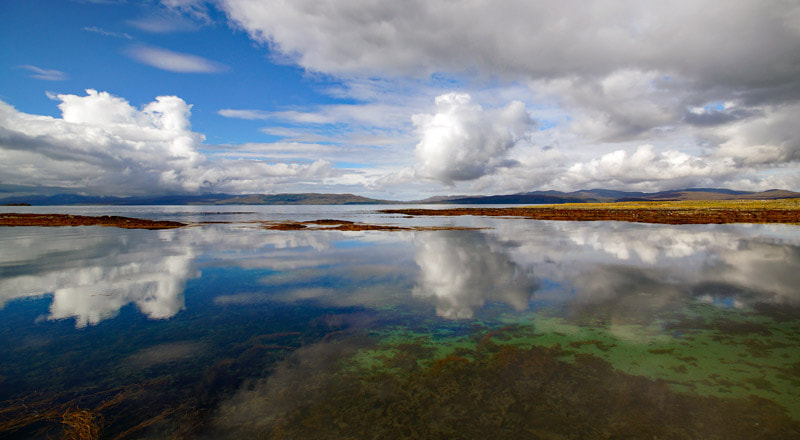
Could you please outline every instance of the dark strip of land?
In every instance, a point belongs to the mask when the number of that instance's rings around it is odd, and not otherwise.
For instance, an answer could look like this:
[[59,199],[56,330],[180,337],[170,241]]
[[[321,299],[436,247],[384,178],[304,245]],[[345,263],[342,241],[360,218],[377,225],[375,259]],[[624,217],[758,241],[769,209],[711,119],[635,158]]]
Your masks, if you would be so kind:
[[489,208],[415,209],[388,209],[380,212],[416,216],[451,216],[464,215],[521,217],[540,220],[586,221],[620,221],[671,224],[711,224],[734,223],[789,223],[800,224],[800,200],[796,199],[777,200],[695,201],[646,202],[590,203],[533,206],[529,207]]
[[299,230],[308,229],[317,230],[321,229],[326,230],[349,231],[425,231],[448,230],[473,230],[478,228],[447,226],[417,226],[407,227],[392,225],[383,225],[360,223],[342,220],[324,219],[319,220],[300,222],[262,222],[265,229],[276,230]]
[[164,229],[177,228],[185,226],[187,224],[171,221],[159,221],[118,216],[89,216],[58,214],[31,214],[7,213],[5,214],[0,214],[0,226],[106,226],[130,229]]

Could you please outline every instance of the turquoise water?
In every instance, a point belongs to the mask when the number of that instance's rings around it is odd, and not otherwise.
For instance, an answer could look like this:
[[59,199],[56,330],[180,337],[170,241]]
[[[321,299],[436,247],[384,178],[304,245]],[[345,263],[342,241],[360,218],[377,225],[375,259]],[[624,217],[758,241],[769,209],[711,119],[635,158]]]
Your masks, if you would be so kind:
[[[478,438],[790,438],[800,433],[800,227],[789,225],[654,225],[611,222],[558,222],[472,217],[409,218],[379,214],[376,207],[292,206],[179,207],[5,207],[14,211],[113,214],[199,223],[183,229],[151,231],[96,227],[0,229],[0,438]],[[267,231],[257,221],[315,220],[329,218],[391,225],[472,227],[481,229],[404,232]]]

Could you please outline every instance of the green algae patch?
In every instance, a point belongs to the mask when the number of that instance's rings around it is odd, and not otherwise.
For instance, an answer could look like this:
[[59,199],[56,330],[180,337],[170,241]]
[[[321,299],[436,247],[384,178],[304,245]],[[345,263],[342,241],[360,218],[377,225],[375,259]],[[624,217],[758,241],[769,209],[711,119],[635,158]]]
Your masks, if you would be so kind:
[[752,396],[772,401],[784,408],[790,417],[800,421],[800,403],[796,397],[800,392],[800,338],[793,320],[777,319],[750,311],[723,309],[703,303],[691,303],[679,311],[671,311],[645,324],[625,323],[621,324],[587,325],[542,313],[529,313],[524,316],[506,317],[503,322],[492,325],[482,322],[474,324],[470,331],[460,332],[441,331],[430,333],[397,327],[372,334],[378,342],[375,347],[361,351],[346,363],[348,369],[396,374],[431,367],[445,359],[457,358],[472,362],[480,360],[507,347],[522,349],[543,348],[558,350],[559,359],[570,364],[588,356],[602,360],[617,372],[664,382],[671,390],[696,396],[746,399]]
[[[788,416],[779,405],[759,397],[725,398],[676,392],[667,382],[628,374],[612,367],[610,363],[595,356],[577,353],[568,362],[562,349],[539,347],[522,348],[509,345],[486,345],[481,348],[460,350],[468,356],[453,355],[436,359],[426,367],[416,363],[391,364],[392,374],[380,369],[354,372],[340,371],[317,383],[316,388],[296,400],[293,391],[272,386],[268,394],[258,396],[264,402],[275,396],[291,396],[294,405],[271,415],[268,423],[256,425],[249,423],[221,427],[226,433],[245,438],[481,438],[607,439],[612,438],[726,439],[789,438],[800,435],[800,424]],[[417,340],[419,346],[407,353],[412,359],[415,354],[430,356],[431,341]]]

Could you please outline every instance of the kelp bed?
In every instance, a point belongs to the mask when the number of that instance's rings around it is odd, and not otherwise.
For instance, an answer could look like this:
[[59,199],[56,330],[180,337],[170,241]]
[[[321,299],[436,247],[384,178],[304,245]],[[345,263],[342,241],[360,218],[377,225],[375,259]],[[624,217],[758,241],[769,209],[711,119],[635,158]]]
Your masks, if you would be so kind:
[[[465,333],[462,324],[440,329],[440,334],[418,333],[408,328],[388,329],[359,335],[338,330],[310,340],[295,332],[256,335],[238,344],[238,357],[218,360],[200,375],[168,378],[101,391],[33,396],[4,404],[0,414],[0,438],[124,439],[129,438],[320,438],[481,438],[603,439],[618,438],[713,439],[752,439],[793,438],[800,435],[800,422],[772,400],[746,393],[728,397],[721,393],[699,393],[672,379],[686,373],[673,368],[663,357],[678,359],[681,365],[703,364],[706,359],[684,355],[682,341],[701,346],[706,332],[733,327],[732,337],[744,337],[745,344],[736,347],[763,355],[771,348],[751,342],[749,336],[778,331],[781,324],[746,324],[709,315],[687,315],[665,330],[687,332],[675,343],[659,337],[646,342],[640,351],[666,365],[668,375],[626,373],[639,362],[636,356],[620,359],[622,343],[601,330],[568,320],[547,318],[534,323],[488,327],[473,322]],[[800,369],[780,372],[798,388]],[[262,378],[248,383],[242,378]]]
[[[17,438],[50,438],[60,432],[60,438],[72,440],[92,440],[101,438],[100,434],[111,434],[102,437],[118,439],[128,438],[146,428],[187,407],[187,403],[174,406],[158,405],[156,397],[158,388],[168,385],[164,380],[134,385],[82,395],[64,400],[68,396],[60,395],[31,397],[4,403],[5,407],[0,413],[0,433]],[[123,417],[130,420],[132,414],[137,414],[142,420],[121,430],[108,429]],[[178,432],[186,432],[191,430],[191,420],[188,425],[181,425]]]
[[305,329],[251,335],[245,329],[225,346],[227,351],[205,361],[198,370],[170,373],[153,380],[104,389],[90,388],[68,391],[40,392],[0,404],[0,438],[128,439],[141,438],[189,439],[194,438],[506,438],[579,439],[642,438],[687,439],[749,439],[798,438],[800,423],[795,391],[800,389],[800,360],[797,349],[800,330],[795,315],[778,310],[746,311],[720,309],[710,304],[696,303],[656,315],[653,320],[613,323],[599,314],[560,316],[543,310],[487,321],[430,321],[410,316],[395,316],[396,325],[351,331],[345,325],[329,326],[344,319],[323,315],[306,322]]
[[210,359],[205,367],[177,367],[173,373],[161,367],[153,371],[162,371],[156,379],[102,389],[114,382],[123,382],[130,379],[122,378],[110,382],[67,391],[43,390],[0,403],[0,439],[44,439],[59,438],[71,440],[128,439],[147,437],[175,439],[194,439],[207,426],[214,408],[238,389],[246,378],[256,378],[268,374],[273,365],[297,348],[296,344],[306,337],[318,339],[316,329],[311,329],[312,333],[286,332],[254,335],[231,344],[226,353],[234,356]]
[[[672,390],[667,382],[627,374],[614,369],[610,363],[592,355],[571,353],[556,347],[518,347],[485,342],[472,349],[462,348],[455,354],[421,366],[416,355],[425,351],[424,344],[405,346],[394,356],[384,359],[393,371],[378,369],[369,374],[359,371],[329,371],[326,380],[307,384],[296,384],[296,388],[268,387],[237,403],[237,410],[250,405],[250,411],[263,414],[265,422],[237,423],[236,415],[223,414],[216,435],[232,438],[310,438],[329,439],[352,438],[478,438],[607,439],[611,438],[726,439],[791,438],[800,435],[800,423],[787,416],[783,408],[768,400],[753,396],[737,399],[693,395]],[[259,405],[275,400],[287,403],[282,411],[258,410]]]
[[[339,340],[339,363],[314,363],[302,350],[337,351],[336,347],[305,347],[283,365],[286,372],[240,393],[233,403],[221,408],[211,433],[211,438],[466,438],[609,439],[613,438],[714,439],[752,439],[799,438],[800,422],[795,392],[800,388],[800,361],[796,347],[796,321],[757,317],[746,312],[721,312],[709,305],[696,305],[667,322],[627,323],[629,334],[624,339],[614,336],[621,328],[542,316],[528,323],[489,327],[474,322],[464,334],[460,323],[433,333],[405,328],[378,332],[375,346],[355,349]],[[314,380],[300,380],[291,371],[313,371]],[[759,341],[769,331],[775,343]],[[716,341],[719,350],[707,346]]]
[[[602,439],[606,438],[717,439],[800,438],[800,321],[797,309],[780,304],[761,309],[739,310],[696,301],[637,314],[615,307],[571,307],[514,312],[500,305],[487,305],[478,318],[456,321],[437,318],[426,304],[427,314],[390,306],[370,311],[360,307],[315,308],[300,301],[261,307],[240,307],[191,318],[151,322],[148,326],[122,321],[91,338],[84,333],[70,341],[54,326],[51,330],[65,346],[63,357],[21,354],[6,378],[0,377],[0,391],[33,367],[43,379],[28,388],[40,391],[0,403],[0,439],[21,438],[109,439],[160,438],[477,438]],[[183,340],[208,348],[185,361],[129,369],[91,370],[91,366],[116,356],[118,360],[155,345]],[[216,284],[210,268],[196,286],[207,290],[208,300],[217,299],[217,286],[236,285],[245,293],[264,284],[246,285],[242,271],[219,272]],[[344,292],[356,287],[343,276],[325,281]],[[71,367],[73,376],[55,374],[56,365]],[[191,300],[200,300],[205,291],[192,290]],[[255,281],[267,273],[255,272],[249,275]],[[350,329],[348,322],[360,322],[361,327]],[[74,386],[79,379],[93,384]],[[11,325],[10,334],[23,333]]]

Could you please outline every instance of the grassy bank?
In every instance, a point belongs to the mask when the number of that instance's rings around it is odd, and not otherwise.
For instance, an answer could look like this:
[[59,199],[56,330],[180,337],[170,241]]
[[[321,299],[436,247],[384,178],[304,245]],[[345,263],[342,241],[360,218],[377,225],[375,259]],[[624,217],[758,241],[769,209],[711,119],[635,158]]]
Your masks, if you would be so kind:
[[783,223],[800,224],[800,199],[782,199],[778,200],[684,201],[647,201],[604,203],[579,203],[506,208],[463,208],[441,209],[390,209],[381,212],[414,216],[431,215],[450,216],[463,215],[502,216],[522,217],[543,220],[588,221],[619,221],[674,224],[733,223]]

